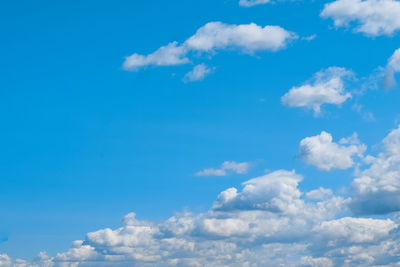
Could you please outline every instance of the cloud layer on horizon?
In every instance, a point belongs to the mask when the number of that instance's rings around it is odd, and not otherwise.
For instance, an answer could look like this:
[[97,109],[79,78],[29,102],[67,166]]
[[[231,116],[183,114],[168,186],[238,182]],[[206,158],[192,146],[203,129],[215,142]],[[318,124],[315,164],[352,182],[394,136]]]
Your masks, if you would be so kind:
[[[115,229],[107,228],[88,233],[84,239],[75,241],[69,250],[51,257],[42,251],[32,262],[11,258],[4,254],[0,254],[0,266],[124,266],[133,264],[139,266],[263,266],[267,265],[304,266],[396,266],[400,263],[400,254],[399,213],[389,214],[400,210],[400,198],[400,126],[388,134],[382,141],[382,151],[375,156],[365,156],[366,167],[358,172],[352,184],[353,192],[346,196],[333,193],[330,189],[321,187],[307,192],[298,188],[304,177],[294,171],[277,170],[243,182],[241,188],[232,187],[221,192],[211,208],[207,212],[197,214],[186,212],[176,214],[165,221],[153,222],[138,220],[135,213],[127,214],[122,221],[122,227]],[[326,138],[325,143],[340,150],[354,146],[360,146],[357,150],[364,151],[355,135],[333,144],[330,134],[324,133],[310,138]],[[368,217],[353,217],[353,214],[387,214],[384,218]],[[354,150],[343,152],[345,157],[350,157]],[[343,164],[347,167],[353,164],[348,160]],[[375,200],[377,204],[371,205]]]

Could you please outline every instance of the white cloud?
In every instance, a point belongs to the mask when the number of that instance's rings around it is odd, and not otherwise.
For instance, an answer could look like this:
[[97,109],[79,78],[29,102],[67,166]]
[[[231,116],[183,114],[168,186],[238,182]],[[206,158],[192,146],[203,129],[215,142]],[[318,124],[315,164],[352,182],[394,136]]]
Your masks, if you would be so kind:
[[368,36],[391,35],[400,29],[400,2],[393,0],[339,0],[326,4],[320,15],[324,18],[332,18],[336,27],[348,27],[354,21],[357,25],[354,31],[363,33]]
[[311,199],[320,200],[325,199],[332,196],[333,194],[332,190],[321,187],[319,189],[313,190],[306,193],[306,197],[309,199]]
[[327,241],[329,240],[331,247],[335,243],[346,243],[347,245],[356,243],[375,242],[387,238],[391,231],[398,227],[392,220],[388,219],[384,220],[368,218],[358,218],[346,217],[337,220],[325,221],[312,229],[319,234],[317,234],[318,238]]
[[366,158],[366,162],[371,164],[368,168],[360,172],[360,175],[353,181],[352,186],[355,190],[355,194],[350,205],[354,213],[359,214],[383,214],[395,211],[400,211],[400,125],[398,128],[390,132],[387,137],[383,140],[383,150],[375,157],[369,156]]
[[346,78],[352,77],[353,73],[343,68],[331,67],[315,74],[312,80],[301,86],[291,88],[281,99],[283,104],[289,107],[301,107],[313,110],[315,115],[319,115],[321,112],[321,105],[326,104],[330,104],[339,105],[343,103],[348,99],[352,97],[351,94],[345,91],[344,80]]
[[234,161],[226,161],[221,164],[220,168],[216,169],[212,168],[208,168],[198,172],[194,175],[199,176],[225,176],[229,174],[230,173],[242,174],[246,174],[249,168],[250,168],[250,164],[247,162],[242,162],[238,163]]
[[240,0],[239,3],[240,6],[248,7],[252,7],[252,6],[265,4],[269,3],[273,3],[272,2],[271,0]]
[[239,25],[227,24],[220,22],[211,22],[198,29],[196,33],[180,45],[176,41],[160,48],[154,52],[148,55],[141,55],[136,53],[126,58],[123,67],[126,70],[136,71],[147,66],[164,66],[185,64],[190,62],[187,56],[191,52],[214,52],[217,50],[234,49],[246,53],[251,54],[258,51],[276,51],[285,48],[290,40],[297,38],[297,35],[278,26],[268,26],[262,27],[252,23]]
[[297,188],[298,182],[302,180],[302,177],[294,172],[290,172],[281,170],[259,177],[249,180],[243,183],[244,187],[241,193],[237,193],[236,189],[232,188],[225,191],[220,194],[217,201],[214,205],[214,209],[219,210],[234,210],[238,209],[249,210],[257,210],[282,211],[291,209],[295,209],[300,205],[299,200],[301,193]]
[[178,46],[178,42],[173,42],[165,46],[161,47],[157,50],[151,54],[147,55],[140,55],[136,53],[126,58],[126,59],[123,65],[123,69],[135,71],[143,67],[151,65],[158,66],[166,66],[186,64],[190,62],[188,58],[186,57],[187,51],[186,47]]
[[395,73],[400,72],[400,48],[398,48],[389,59],[387,64],[383,82],[383,86],[386,88],[390,88],[395,86],[396,82],[395,77],[394,78]]
[[199,64],[194,67],[192,71],[189,72],[184,76],[183,81],[186,82],[190,82],[203,80],[206,76],[213,72],[213,68],[209,68],[207,65],[203,64]]
[[314,258],[310,256],[305,256],[301,258],[301,260],[300,265],[306,267],[333,267],[333,265],[332,261],[328,258],[320,257],[322,258]]
[[[221,193],[214,205],[209,211],[197,214],[185,213],[177,214],[165,221],[156,223],[138,220],[133,212],[124,217],[121,228],[116,229],[102,229],[87,234],[83,241],[75,241],[69,251],[58,253],[54,258],[42,252],[29,266],[66,266],[207,266],[287,266],[291,267],[302,266],[392,266],[399,261],[400,239],[397,229],[398,225],[390,219],[380,219],[341,217],[348,200],[334,195],[326,189],[318,189],[323,196],[307,201],[301,195],[316,195],[315,192],[301,192],[297,185],[303,178],[293,171],[280,170],[244,182],[242,190],[231,188]],[[0,261],[13,264],[18,262],[5,255],[0,255]]]
[[342,170],[350,168],[355,165],[353,158],[355,156],[362,157],[367,147],[358,141],[357,134],[355,134],[351,137],[346,139],[342,139],[337,143],[333,142],[332,134],[322,131],[320,135],[304,138],[300,143],[300,156],[307,164],[315,166],[320,170],[327,171],[334,169],[338,169]]

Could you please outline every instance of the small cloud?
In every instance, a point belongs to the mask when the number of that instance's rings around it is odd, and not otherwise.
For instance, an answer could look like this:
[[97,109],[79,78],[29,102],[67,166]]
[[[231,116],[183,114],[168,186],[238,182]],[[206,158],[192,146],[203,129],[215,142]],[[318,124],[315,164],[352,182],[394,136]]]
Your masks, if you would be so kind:
[[246,7],[250,7],[258,5],[268,4],[269,3],[273,3],[273,1],[269,0],[240,0],[239,3],[240,6]]
[[317,36],[317,34],[314,34],[306,37],[302,37],[301,39],[306,41],[310,41],[315,39]]
[[207,65],[203,64],[199,64],[194,67],[192,71],[188,72],[184,77],[183,80],[185,83],[197,81],[201,81],[202,80],[207,76],[213,72],[215,68],[209,68]]
[[247,162],[242,162],[238,163],[234,161],[224,161],[226,162],[222,163],[220,167],[216,169],[214,168],[208,168],[198,172],[194,175],[199,176],[226,176],[231,173],[240,174],[246,174],[249,168],[250,168],[250,164]]

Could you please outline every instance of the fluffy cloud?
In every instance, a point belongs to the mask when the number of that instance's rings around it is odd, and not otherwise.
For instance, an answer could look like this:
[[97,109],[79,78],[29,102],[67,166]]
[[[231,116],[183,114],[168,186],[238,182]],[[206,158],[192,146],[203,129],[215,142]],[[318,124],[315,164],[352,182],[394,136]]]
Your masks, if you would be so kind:
[[394,76],[396,72],[400,72],[400,49],[399,47],[389,59],[387,64],[384,78],[383,85],[386,88],[390,88],[395,86],[396,84],[395,78]]
[[358,141],[357,134],[355,134],[351,137],[346,139],[342,139],[337,143],[333,142],[332,134],[322,131],[320,135],[304,138],[300,143],[300,156],[307,164],[312,165],[323,171],[329,171],[333,169],[340,169],[342,170],[350,168],[354,166],[354,162],[353,157],[356,156],[362,157],[367,147]]
[[194,67],[192,71],[189,72],[184,76],[183,81],[185,82],[189,82],[198,81],[202,80],[213,71],[213,68],[206,67],[208,66],[204,64],[199,64]]
[[350,205],[351,208],[355,214],[383,214],[395,211],[400,211],[400,125],[398,128],[390,132],[387,137],[383,140],[383,150],[376,157],[368,156],[366,159],[367,163],[371,163],[369,167],[361,171],[360,175],[353,181],[352,186],[355,190],[355,194]]
[[331,67],[315,74],[312,80],[299,87],[292,87],[281,99],[283,104],[289,107],[301,107],[313,110],[315,115],[321,114],[321,105],[326,104],[330,104],[339,105],[343,103],[348,99],[352,97],[351,94],[345,91],[344,83],[344,79],[353,76],[353,73],[343,68]]
[[247,162],[242,162],[238,163],[234,161],[226,161],[221,164],[220,168],[216,169],[212,168],[208,168],[198,172],[194,175],[199,176],[225,176],[229,174],[230,173],[243,174],[247,173],[248,169],[250,168],[250,164]]
[[[244,182],[242,189],[231,188],[221,193],[211,209],[206,212],[198,214],[185,213],[177,214],[165,221],[156,223],[138,220],[134,213],[127,214],[122,221],[122,226],[117,229],[102,229],[87,234],[83,241],[75,241],[70,249],[53,257],[43,253],[26,266],[179,266],[329,266],[390,266],[399,261],[399,236],[397,232],[398,225],[390,219],[381,219],[341,217],[349,200],[334,195],[331,191],[322,188],[304,193],[297,187],[303,178],[293,171],[279,170]],[[5,266],[15,266],[16,261],[5,255],[0,255],[0,262]],[[301,197],[307,195],[306,199]]]
[[188,54],[191,52],[214,52],[218,50],[233,49],[240,51],[244,53],[252,54],[258,51],[276,51],[285,48],[290,40],[297,38],[296,34],[288,31],[278,26],[268,26],[262,27],[253,23],[239,25],[227,24],[220,22],[211,22],[198,29],[196,33],[181,44],[174,42],[160,48],[154,52],[148,55],[141,55],[136,53],[126,58],[123,67],[126,70],[136,71],[147,66],[167,66],[184,64],[189,63]]
[[271,3],[271,0],[240,0],[239,3],[240,6],[248,7],[252,7],[252,6],[264,4]]
[[395,32],[400,29],[400,2],[393,0],[339,0],[326,4],[320,15],[324,18],[332,18],[336,27],[347,27],[351,22],[355,22],[358,24],[354,31],[363,33],[368,36],[391,35]]
[[277,171],[269,174],[249,180],[243,183],[244,187],[242,192],[238,193],[235,188],[228,189],[220,194],[217,201],[214,205],[214,209],[221,210],[256,210],[283,211],[298,208],[300,204],[299,202],[299,198],[301,194],[297,187],[298,186],[298,182],[302,180],[302,177],[294,172],[282,171]]

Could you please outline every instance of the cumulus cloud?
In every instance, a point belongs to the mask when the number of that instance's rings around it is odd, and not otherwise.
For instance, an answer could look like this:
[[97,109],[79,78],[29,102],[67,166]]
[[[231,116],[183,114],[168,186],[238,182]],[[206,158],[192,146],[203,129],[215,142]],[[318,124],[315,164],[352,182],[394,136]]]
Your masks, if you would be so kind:
[[289,107],[300,107],[314,110],[314,115],[319,115],[321,112],[321,105],[326,104],[340,105],[353,96],[350,93],[345,91],[344,80],[353,76],[353,73],[343,68],[335,67],[331,67],[315,74],[312,80],[299,87],[292,87],[281,99],[283,104]]
[[353,22],[357,25],[354,30],[369,36],[392,35],[400,29],[400,2],[393,0],[338,0],[333,2],[326,4],[320,15],[324,18],[332,18],[336,27],[348,27]]
[[354,156],[362,157],[366,149],[365,145],[360,143],[356,134],[348,138],[341,139],[338,143],[333,142],[332,134],[322,131],[321,134],[315,136],[304,138],[300,143],[300,158],[308,164],[316,167],[320,170],[327,171],[334,169],[338,169],[342,170],[350,168],[354,166]]
[[383,82],[384,89],[385,88],[390,88],[396,86],[395,73],[400,72],[400,48],[395,51],[393,55],[389,58],[384,77]]
[[[133,212],[123,218],[121,227],[114,229],[107,228],[88,233],[84,239],[75,241],[70,249],[53,256],[42,253],[32,262],[23,266],[210,266],[379,266],[392,266],[399,261],[400,241],[396,223],[389,219],[355,218],[342,216],[348,201],[342,197],[334,195],[331,191],[322,188],[308,192],[301,192],[298,186],[303,177],[293,171],[280,170],[248,180],[242,184],[242,189],[231,188],[222,192],[211,209],[203,213],[195,214],[186,212],[177,214],[166,220],[156,223],[137,219]],[[5,255],[0,255],[0,263],[9,264],[4,266],[19,266],[11,264],[18,262]],[[311,201],[306,200],[311,197]]]
[[366,157],[366,162],[370,164],[370,166],[364,170],[361,171],[359,176],[353,181],[352,186],[355,190],[355,194],[352,199],[350,206],[353,212],[358,215],[363,214],[383,214],[395,211],[400,211],[400,125],[398,128],[390,132],[385,138],[382,143],[383,147],[382,151],[376,157],[370,156]]
[[126,58],[123,67],[126,70],[136,71],[147,66],[168,66],[186,64],[190,62],[188,55],[191,52],[198,52],[213,53],[219,50],[232,49],[239,51],[243,53],[252,54],[258,51],[277,51],[286,47],[289,41],[297,38],[297,35],[278,26],[268,26],[263,27],[253,23],[237,25],[231,24],[227,24],[220,22],[211,22],[198,29],[196,33],[181,44],[174,42],[160,48],[154,52],[148,55],[134,54]]
[[202,80],[213,71],[213,68],[209,68],[207,65],[203,64],[199,64],[194,67],[192,71],[189,72],[184,76],[183,81],[186,82],[191,82],[198,81]]
[[242,174],[246,174],[249,168],[250,168],[250,164],[247,162],[240,162],[240,163],[233,161],[226,161],[222,163],[220,167],[216,169],[214,168],[208,168],[198,172],[194,175],[199,176],[225,176],[231,173]]
[[240,0],[239,3],[240,6],[248,7],[252,7],[252,6],[265,4],[273,2],[270,0]]

